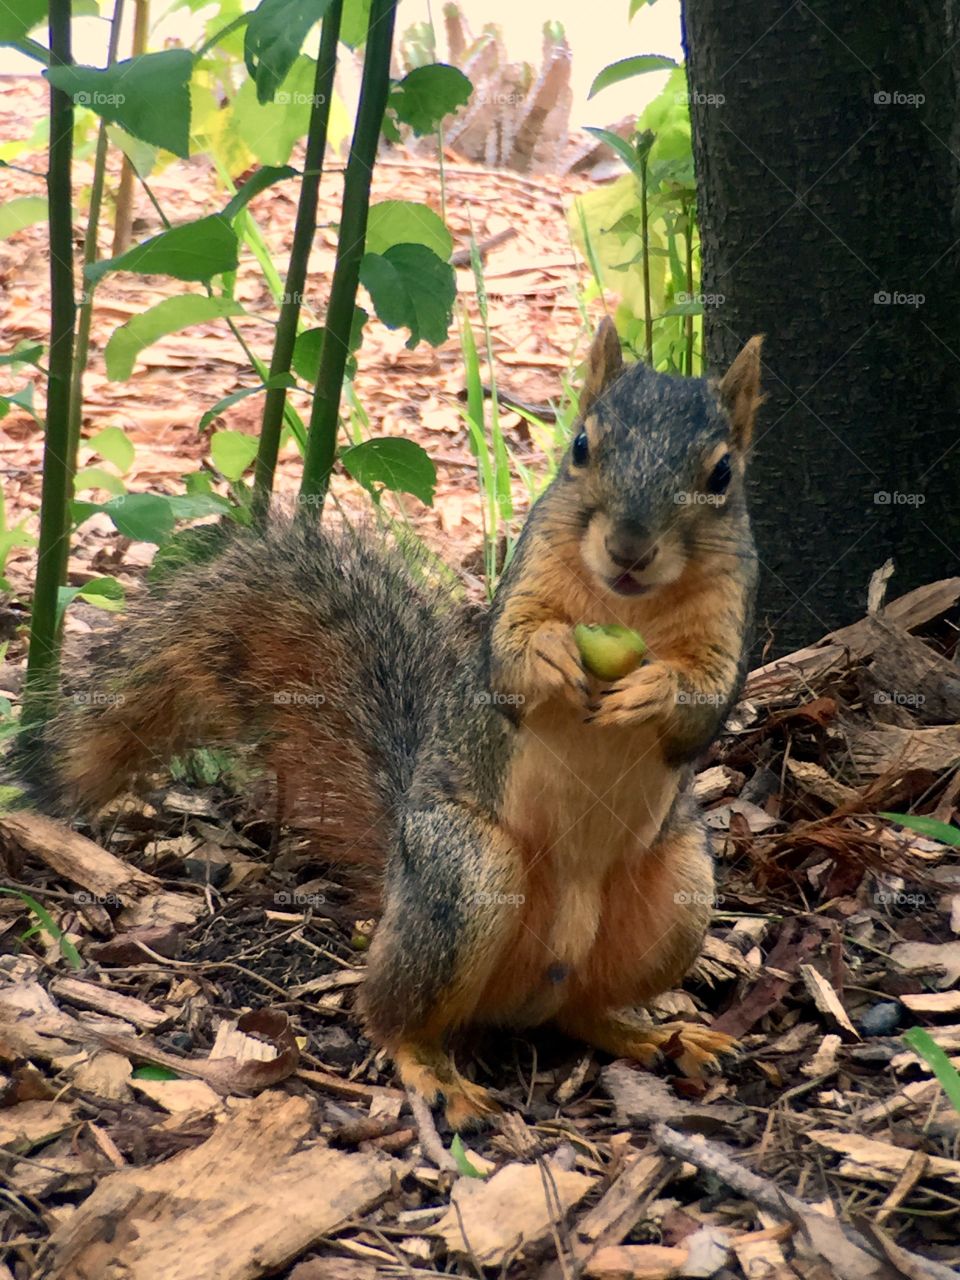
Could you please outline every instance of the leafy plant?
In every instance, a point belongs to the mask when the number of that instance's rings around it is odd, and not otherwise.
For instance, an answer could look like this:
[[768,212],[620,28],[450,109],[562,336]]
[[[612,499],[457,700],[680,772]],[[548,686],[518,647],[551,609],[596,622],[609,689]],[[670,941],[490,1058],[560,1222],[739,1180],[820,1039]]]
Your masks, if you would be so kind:
[[954,847],[960,847],[960,828],[927,816],[889,812],[881,812],[879,816],[896,823],[925,837],[936,840]]
[[696,225],[696,198],[685,69],[662,55],[642,55],[612,64],[595,77],[592,94],[631,76],[673,68],[663,91],[643,110],[629,139],[605,129],[590,129],[624,161],[629,173],[603,189],[585,194],[575,202],[571,217],[571,233],[590,265],[595,295],[608,290],[620,295],[614,319],[625,344],[655,368],[692,375],[702,370],[701,335],[704,300],[699,291],[699,240]]
[[483,1180],[487,1175],[479,1170],[470,1160],[459,1134],[455,1134],[451,1142],[450,1151],[459,1172],[463,1176]]
[[62,954],[73,969],[83,968],[83,961],[73,942],[64,935],[45,907],[25,891],[4,888],[0,887],[0,894],[18,897],[37,919],[37,924],[21,936],[23,941],[42,931],[47,933],[59,946]]
[[954,1108],[960,1113],[960,1075],[945,1052],[925,1029],[915,1026],[903,1035],[904,1042],[927,1063],[936,1077]]
[[[382,324],[409,330],[409,345],[444,342],[452,320],[455,291],[451,236],[435,212],[415,202],[370,203],[370,179],[381,131],[439,132],[444,118],[469,99],[470,81],[453,67],[426,62],[392,85],[389,74],[396,0],[264,0],[249,14],[222,0],[199,49],[148,51],[117,61],[119,8],[114,18],[107,65],[101,68],[72,63],[70,0],[28,0],[18,18],[0,19],[0,39],[42,62],[50,85],[49,202],[30,196],[0,211],[0,234],[10,234],[47,214],[51,238],[52,331],[47,369],[37,344],[0,356],[0,363],[32,363],[48,380],[41,527],[24,718],[31,725],[48,715],[57,680],[60,625],[65,607],[78,596],[111,609],[122,605],[122,591],[113,578],[67,588],[64,575],[71,529],[96,512],[105,513],[124,536],[157,543],[165,570],[214,544],[208,534],[181,526],[210,515],[247,524],[267,507],[281,442],[292,438],[303,454],[303,518],[318,515],[337,458],[379,505],[386,490],[432,502],[436,469],[419,445],[405,439],[373,438],[351,384],[368,314],[355,303],[362,283]],[[202,430],[246,396],[265,395],[259,439],[226,430],[211,435],[212,471],[227,488],[218,493],[207,470],[186,478],[184,494],[129,493],[124,479],[133,461],[132,444],[115,429],[86,441],[101,460],[77,470],[84,370],[97,288],[110,272],[163,275],[195,287],[166,298],[114,329],[104,349],[108,378],[129,379],[143,351],[163,337],[200,323],[222,323],[240,344],[260,380],[221,399],[202,416]],[[340,41],[365,48],[362,92],[348,161],[334,278],[324,324],[303,317],[309,254],[315,235],[319,184],[331,131],[344,133],[343,110],[332,91]],[[95,259],[109,145],[119,146],[162,220],[163,230],[101,262]],[[173,225],[147,182],[153,168],[197,152],[206,149],[227,192],[224,203],[192,221]],[[99,123],[85,247],[77,360],[73,360],[77,289],[71,266],[72,148],[75,118]],[[243,248],[251,251],[280,310],[270,355],[251,350],[234,320],[246,314],[233,289]],[[298,215],[285,279],[272,261],[250,204],[270,185],[299,180]],[[31,384],[0,401],[0,415],[15,404],[35,416]],[[341,401],[345,379],[352,431],[341,449]],[[288,398],[292,389],[311,397],[306,425]],[[0,528],[0,570],[10,547],[25,534]],[[303,52],[305,40],[320,22],[320,53],[316,61]],[[303,173],[288,163],[294,144],[307,135]],[[255,155],[262,165],[237,190],[231,175],[248,169]],[[50,52],[29,34],[47,18]]]

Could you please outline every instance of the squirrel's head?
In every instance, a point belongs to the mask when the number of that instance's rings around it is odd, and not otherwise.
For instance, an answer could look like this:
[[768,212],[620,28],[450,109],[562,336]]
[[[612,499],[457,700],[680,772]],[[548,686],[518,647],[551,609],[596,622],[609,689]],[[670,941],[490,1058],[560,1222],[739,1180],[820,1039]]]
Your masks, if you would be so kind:
[[604,319],[592,344],[578,418],[558,482],[570,497],[575,491],[582,528],[580,555],[591,574],[603,588],[621,596],[636,596],[678,580],[690,562],[732,551],[742,539],[746,517],[744,473],[755,414],[762,398],[759,387],[761,337],[751,338],[720,382],[658,374],[639,362],[624,366],[617,332],[609,319]]

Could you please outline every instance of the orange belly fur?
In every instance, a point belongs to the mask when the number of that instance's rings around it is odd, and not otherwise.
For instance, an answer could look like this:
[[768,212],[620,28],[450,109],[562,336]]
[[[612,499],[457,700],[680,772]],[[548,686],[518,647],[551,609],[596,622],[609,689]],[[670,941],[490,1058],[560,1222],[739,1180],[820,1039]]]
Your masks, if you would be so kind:
[[521,928],[487,987],[476,1014],[479,1020],[533,1026],[554,1016],[572,988],[581,986],[598,969],[595,943],[612,929],[633,931],[623,918],[652,908],[649,850],[676,796],[681,772],[665,763],[656,729],[648,725],[591,732],[576,709],[554,701],[534,711],[525,722],[505,793],[500,822],[523,855],[524,871],[523,902],[509,909],[521,911]]

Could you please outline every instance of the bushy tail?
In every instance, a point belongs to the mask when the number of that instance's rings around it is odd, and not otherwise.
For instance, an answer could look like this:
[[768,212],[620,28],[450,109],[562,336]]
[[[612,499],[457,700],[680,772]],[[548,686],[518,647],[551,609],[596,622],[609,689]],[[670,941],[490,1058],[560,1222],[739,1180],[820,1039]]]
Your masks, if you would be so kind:
[[305,802],[342,823],[342,839],[362,839],[361,832],[390,815],[410,782],[415,755],[430,722],[438,692],[452,680],[464,645],[457,613],[442,591],[421,585],[399,553],[385,547],[379,535],[321,529],[316,523],[277,519],[265,533],[239,533],[215,560],[180,572],[163,590],[138,602],[116,635],[95,651],[82,679],[65,698],[63,708],[35,740],[14,750],[12,768],[31,803],[61,816],[92,812],[176,754],[200,745],[261,744],[266,763],[283,778],[288,801]]

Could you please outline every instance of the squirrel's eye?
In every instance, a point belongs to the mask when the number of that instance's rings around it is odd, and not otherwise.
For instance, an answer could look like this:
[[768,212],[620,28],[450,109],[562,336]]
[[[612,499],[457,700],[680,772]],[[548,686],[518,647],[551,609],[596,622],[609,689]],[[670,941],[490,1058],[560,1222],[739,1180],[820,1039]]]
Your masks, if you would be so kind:
[[706,489],[712,495],[721,495],[726,492],[732,478],[732,474],[729,454],[725,454],[716,464],[707,481]]
[[589,445],[587,435],[585,431],[580,431],[574,438],[572,445],[572,460],[575,466],[584,466],[588,460],[589,454]]

